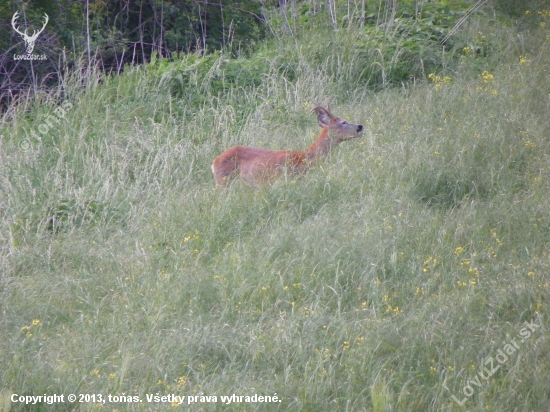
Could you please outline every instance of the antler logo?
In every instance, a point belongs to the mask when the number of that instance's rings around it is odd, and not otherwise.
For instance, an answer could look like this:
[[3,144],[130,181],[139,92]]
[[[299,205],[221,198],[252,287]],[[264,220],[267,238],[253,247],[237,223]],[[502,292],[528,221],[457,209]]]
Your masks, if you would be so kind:
[[26,44],[26,51],[28,55],[32,54],[34,49],[36,40],[40,34],[44,29],[48,23],[49,19],[48,15],[45,13],[44,23],[41,29],[37,31],[33,29],[33,34],[29,36],[27,33],[28,29],[23,32],[17,29],[17,20],[20,15],[17,11],[13,16],[11,21],[13,29],[19,34],[20,34],[22,38]]

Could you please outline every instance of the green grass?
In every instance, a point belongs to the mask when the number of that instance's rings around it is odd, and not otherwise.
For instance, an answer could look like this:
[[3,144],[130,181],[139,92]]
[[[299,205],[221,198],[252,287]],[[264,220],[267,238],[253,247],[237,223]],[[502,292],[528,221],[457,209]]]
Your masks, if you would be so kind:
[[[439,79],[373,93],[362,87],[340,90],[323,71],[305,68],[294,82],[272,71],[260,87],[229,91],[192,107],[169,95],[143,70],[135,69],[81,91],[74,87],[67,94],[74,108],[40,140],[32,135],[58,105],[45,101],[9,115],[3,123],[0,161],[0,410],[27,410],[9,401],[11,393],[26,395],[83,393],[140,396],[142,403],[37,405],[28,410],[171,410],[170,403],[148,403],[145,395],[277,395],[281,403],[196,403],[191,410],[544,411],[550,407],[547,383],[550,377],[548,320],[550,224],[550,148],[548,60],[550,49],[546,29],[538,28],[518,40],[508,32],[504,52],[486,64],[471,55]],[[305,148],[319,131],[314,116],[308,113],[312,101],[328,100],[337,116],[365,125],[365,137],[344,143],[305,176],[264,187],[250,187],[239,181],[223,192],[215,189],[209,166],[216,155],[233,144],[280,148]],[[484,368],[483,360],[494,356],[532,320],[539,326],[489,379],[480,381],[462,407],[451,398],[465,398],[463,388]]]

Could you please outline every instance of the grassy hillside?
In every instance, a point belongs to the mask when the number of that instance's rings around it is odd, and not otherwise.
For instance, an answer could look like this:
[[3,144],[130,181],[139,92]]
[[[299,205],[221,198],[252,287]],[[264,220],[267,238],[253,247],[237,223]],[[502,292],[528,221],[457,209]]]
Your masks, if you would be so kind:
[[[334,72],[311,61],[313,47],[294,47],[293,58],[266,65],[259,78],[243,87],[226,87],[222,54],[187,65],[154,62],[147,68],[131,68],[119,77],[102,78],[82,88],[78,77],[69,78],[55,101],[47,97],[9,113],[2,122],[0,162],[0,410],[166,410],[175,406],[173,398],[147,398],[154,395],[203,396],[184,400],[183,407],[193,410],[416,411],[543,411],[549,410],[550,346],[548,329],[550,226],[550,81],[550,12],[533,9],[531,26],[516,30],[491,19],[471,20],[459,35],[464,47],[450,59],[441,55],[436,73],[418,71],[413,82],[373,92],[368,81],[352,83],[360,59],[338,59],[339,47],[324,61],[342,65]],[[365,125],[364,137],[343,143],[304,177],[284,179],[268,187],[251,187],[238,181],[226,191],[216,190],[209,167],[214,157],[233,144],[274,148],[305,148],[319,132],[311,104],[328,102],[339,117]],[[65,394],[65,403],[29,405],[11,402],[12,395]],[[263,52],[285,57],[293,48],[281,40],[247,62],[261,61]],[[269,402],[224,402],[220,396],[277,396]],[[342,53],[350,53],[363,39],[342,35]],[[68,394],[102,394],[83,403],[67,401]],[[479,44],[491,46],[485,56],[477,54]]]

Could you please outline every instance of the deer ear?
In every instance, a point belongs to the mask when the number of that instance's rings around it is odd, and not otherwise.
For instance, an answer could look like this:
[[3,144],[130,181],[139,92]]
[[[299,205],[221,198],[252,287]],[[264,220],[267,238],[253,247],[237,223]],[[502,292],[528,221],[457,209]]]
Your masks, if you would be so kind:
[[321,127],[327,126],[331,124],[332,119],[330,115],[326,110],[321,107],[316,107],[311,111],[316,113],[318,122]]

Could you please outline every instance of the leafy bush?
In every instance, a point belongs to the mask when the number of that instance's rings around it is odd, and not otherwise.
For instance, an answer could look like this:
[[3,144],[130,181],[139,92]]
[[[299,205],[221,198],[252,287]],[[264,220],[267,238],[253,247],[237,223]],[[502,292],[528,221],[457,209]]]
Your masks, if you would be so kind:
[[[324,18],[320,13],[314,14],[309,4],[301,3],[299,30],[294,34],[282,34],[277,38],[264,44],[247,57],[234,58],[222,52],[204,55],[199,53],[178,56],[172,61],[154,57],[147,67],[149,72],[160,78],[160,84],[167,87],[174,96],[186,96],[191,105],[203,102],[206,96],[217,96],[222,92],[236,88],[253,88],[261,86],[266,76],[273,74],[281,75],[291,81],[316,68],[322,71],[335,83],[349,87],[365,87],[377,90],[381,88],[425,77],[427,73],[441,70],[450,59],[460,57],[451,40],[441,47],[440,42],[464,13],[467,8],[465,3],[455,1],[452,6],[440,2],[424,4],[422,9],[415,11],[413,2],[405,2],[391,23],[381,23],[380,16],[373,13],[366,15],[366,24],[346,23],[348,17],[342,18],[342,27],[336,28],[321,24]],[[283,25],[281,16],[272,16],[270,22],[272,26]],[[307,34],[314,26],[316,35],[312,36]]]

